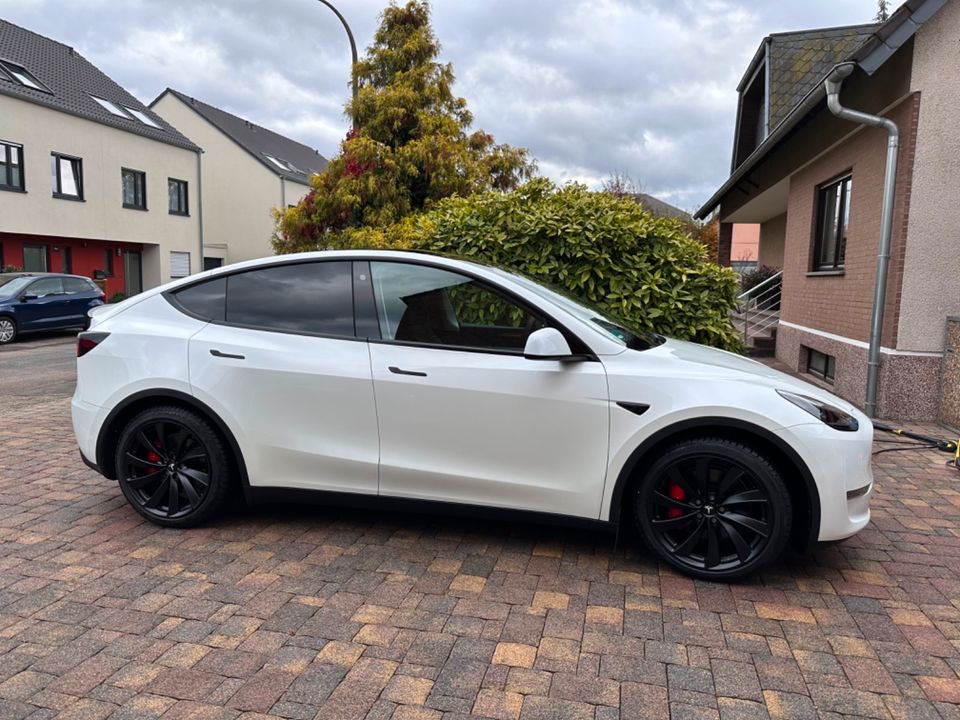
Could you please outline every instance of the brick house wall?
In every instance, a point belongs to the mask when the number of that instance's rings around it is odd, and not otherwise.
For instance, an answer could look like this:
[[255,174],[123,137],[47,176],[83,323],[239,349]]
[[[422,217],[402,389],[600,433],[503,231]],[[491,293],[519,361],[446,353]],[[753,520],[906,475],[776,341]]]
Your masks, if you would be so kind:
[[[782,318],[791,323],[866,342],[869,338],[880,229],[887,133],[877,128],[864,128],[791,177],[788,203],[784,258]],[[904,249],[920,94],[915,92],[887,114],[901,129],[901,147],[899,156],[891,258],[884,318],[883,343],[884,347],[895,347]],[[817,188],[847,170],[852,170],[852,195],[843,275],[811,276],[817,208]]]
[[[836,357],[836,378],[830,389],[862,407],[865,397],[867,357],[880,230],[887,133],[877,128],[863,128],[793,175],[790,180],[784,249],[784,267],[781,324],[778,331],[777,357],[793,369],[804,372],[809,348]],[[896,352],[909,208],[921,94],[915,91],[886,113],[901,129],[890,261],[884,317],[878,396],[878,414],[882,417],[928,420],[937,415],[939,367],[937,358],[905,355]],[[843,275],[811,275],[817,214],[817,188],[848,170],[852,173],[852,190]]]

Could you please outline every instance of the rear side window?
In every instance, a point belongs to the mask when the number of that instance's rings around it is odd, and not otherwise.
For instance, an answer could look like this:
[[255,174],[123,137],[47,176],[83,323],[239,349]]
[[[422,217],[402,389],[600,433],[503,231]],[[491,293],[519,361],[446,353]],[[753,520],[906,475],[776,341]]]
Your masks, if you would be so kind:
[[206,320],[222,322],[225,317],[226,295],[226,279],[222,277],[193,285],[175,293],[175,297],[181,306],[195,316]]
[[354,336],[354,322],[352,276],[352,265],[348,260],[319,262],[273,266],[227,276],[226,323],[265,329],[327,335]]
[[84,293],[93,291],[97,289],[95,285],[84,279],[80,278],[62,278],[64,293],[71,294]]

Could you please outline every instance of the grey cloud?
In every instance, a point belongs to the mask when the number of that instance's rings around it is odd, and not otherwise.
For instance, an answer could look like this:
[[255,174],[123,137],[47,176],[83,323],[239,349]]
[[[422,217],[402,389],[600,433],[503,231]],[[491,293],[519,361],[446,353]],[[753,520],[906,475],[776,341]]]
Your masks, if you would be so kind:
[[[724,180],[728,170],[739,77],[763,36],[769,32],[870,21],[876,9],[874,0],[820,0],[776,2],[749,0],[433,0],[434,27],[443,46],[443,60],[452,62],[458,77],[457,92],[467,98],[477,124],[503,142],[529,147],[545,172],[558,181],[576,179],[597,185],[614,170],[640,180],[646,190],[688,209],[700,203]],[[342,107],[349,94],[349,51],[345,34],[331,11],[312,0],[130,0],[122,4],[105,0],[0,0],[0,17],[71,45],[146,102],[169,85],[300,140],[332,155],[348,126]],[[385,0],[336,0],[352,26],[361,50],[370,42]]]

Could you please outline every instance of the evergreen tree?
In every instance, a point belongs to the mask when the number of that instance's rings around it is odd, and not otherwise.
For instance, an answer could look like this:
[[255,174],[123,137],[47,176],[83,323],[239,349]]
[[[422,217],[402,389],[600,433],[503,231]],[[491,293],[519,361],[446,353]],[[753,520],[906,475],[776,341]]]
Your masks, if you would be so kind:
[[884,22],[888,19],[889,15],[889,4],[888,0],[878,0],[878,10],[876,15],[874,19],[877,22]]
[[427,0],[410,0],[403,7],[393,3],[381,14],[381,22],[373,43],[353,69],[358,95],[347,104],[347,114],[355,119],[357,129],[350,132],[325,170],[312,179],[312,190],[296,207],[277,211],[278,233],[273,246],[278,253],[342,246],[357,227],[385,227],[425,209],[440,199],[492,190],[508,191],[533,174],[535,167],[526,150],[496,143],[492,136],[480,130],[470,132],[473,118],[464,99],[453,94],[454,73],[451,65],[437,62],[440,46],[431,28]]

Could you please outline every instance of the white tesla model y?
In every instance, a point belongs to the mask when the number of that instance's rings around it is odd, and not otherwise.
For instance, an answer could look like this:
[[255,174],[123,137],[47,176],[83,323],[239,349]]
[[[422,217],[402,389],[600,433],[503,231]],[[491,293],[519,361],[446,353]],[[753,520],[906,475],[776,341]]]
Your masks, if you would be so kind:
[[367,502],[391,508],[424,502],[473,512],[517,510],[598,523],[635,523],[643,539],[665,562],[693,576],[717,580],[741,577],[776,558],[791,539],[800,545],[848,537],[868,524],[871,491],[871,422],[851,405],[829,393],[737,355],[644,333],[527,278],[481,264],[422,254],[372,251],[311,253],[256,260],[198,274],[93,311],[90,329],[78,338],[78,382],[71,409],[83,460],[119,485],[134,510],[159,525],[192,526],[213,516],[233,494],[249,501],[302,498],[306,492],[327,502]]

